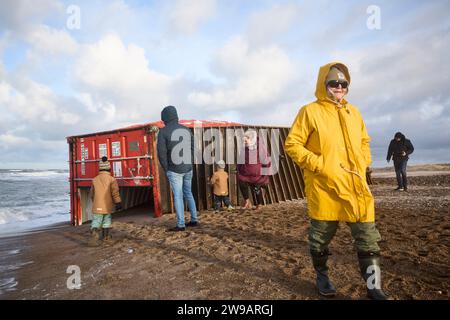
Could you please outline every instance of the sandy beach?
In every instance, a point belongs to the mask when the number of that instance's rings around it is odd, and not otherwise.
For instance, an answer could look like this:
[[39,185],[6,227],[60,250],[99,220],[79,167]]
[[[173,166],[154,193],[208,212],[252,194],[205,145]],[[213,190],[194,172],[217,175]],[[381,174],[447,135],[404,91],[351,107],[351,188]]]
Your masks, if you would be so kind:
[[[321,299],[315,290],[314,273],[308,253],[307,234],[309,224],[306,209],[306,199],[267,206],[258,214],[253,212],[239,213],[204,211],[200,213],[201,226],[184,232],[169,233],[165,230],[175,224],[175,214],[167,214],[160,218],[151,218],[150,208],[137,208],[113,217],[113,242],[96,248],[88,248],[89,225],[74,227],[63,224],[38,232],[0,239],[0,299]],[[419,170],[420,174],[410,172],[410,190],[406,192],[394,192],[395,183],[392,173],[374,172],[374,183],[372,190],[376,200],[376,214],[377,224],[383,239],[381,243],[383,258],[383,286],[393,299],[450,299],[450,171]],[[339,291],[336,299],[365,299],[365,289],[359,274],[356,253],[348,228],[343,222],[331,245],[330,276]],[[67,288],[68,266],[79,266],[81,273],[81,288],[71,290]]]

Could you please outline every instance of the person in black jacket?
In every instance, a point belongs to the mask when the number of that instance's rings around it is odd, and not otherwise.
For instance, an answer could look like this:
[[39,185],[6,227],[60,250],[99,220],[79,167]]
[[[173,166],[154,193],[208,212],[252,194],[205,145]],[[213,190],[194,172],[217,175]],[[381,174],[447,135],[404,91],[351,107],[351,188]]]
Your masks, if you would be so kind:
[[406,168],[409,155],[413,153],[414,148],[410,140],[405,137],[401,132],[397,132],[395,135],[393,140],[391,140],[388,150],[387,157],[386,159],[388,163],[393,157],[394,166],[396,174],[398,186],[395,190],[402,191],[407,191],[407,179]]
[[[161,118],[166,126],[159,130],[157,142],[157,150],[159,162],[166,173],[174,196],[174,206],[176,211],[177,223],[176,227],[170,229],[167,231],[184,231],[186,226],[193,227],[198,225],[197,211],[195,201],[192,192],[193,163],[194,161],[194,138],[192,132],[186,127],[178,123],[178,115],[175,106],[166,106],[161,113]],[[189,210],[191,215],[190,222],[185,225],[184,208],[184,203],[183,198],[187,201]]]

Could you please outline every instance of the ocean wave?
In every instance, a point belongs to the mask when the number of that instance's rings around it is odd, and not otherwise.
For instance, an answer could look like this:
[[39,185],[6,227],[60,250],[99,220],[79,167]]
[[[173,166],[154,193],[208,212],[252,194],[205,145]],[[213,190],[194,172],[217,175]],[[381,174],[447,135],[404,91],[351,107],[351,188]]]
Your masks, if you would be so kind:
[[12,171],[9,172],[11,176],[26,177],[53,177],[57,175],[67,175],[68,177],[68,172],[62,171],[15,171],[11,172]]
[[70,202],[68,176],[69,174],[67,170],[44,170],[16,169],[10,170],[0,169],[0,214],[0,235],[14,231],[25,230],[66,221],[70,221]]
[[0,180],[7,181],[22,181],[36,179],[40,179],[69,178],[69,172],[61,170],[46,170],[42,171],[30,170],[0,170]]
[[13,277],[8,278],[0,279],[0,295],[4,293],[5,292],[12,291],[16,290],[16,286],[18,285],[18,281]]
[[30,218],[32,215],[32,213],[23,212],[17,211],[19,210],[14,210],[10,208],[0,208],[0,225],[9,223],[13,222],[17,222],[30,220]]
[[48,217],[35,219],[27,221],[13,223],[2,225],[0,225],[0,242],[2,237],[14,235],[22,232],[26,232],[39,229],[46,228],[52,225],[61,223],[66,224],[70,223],[70,214],[61,215],[63,214],[59,214],[51,216]]
[[66,203],[61,203],[57,206],[48,205],[44,207],[42,206],[13,207],[8,207],[0,208],[0,225],[19,223],[27,221],[45,218],[49,218],[53,217],[59,221],[61,216],[69,216],[69,202],[64,202]]

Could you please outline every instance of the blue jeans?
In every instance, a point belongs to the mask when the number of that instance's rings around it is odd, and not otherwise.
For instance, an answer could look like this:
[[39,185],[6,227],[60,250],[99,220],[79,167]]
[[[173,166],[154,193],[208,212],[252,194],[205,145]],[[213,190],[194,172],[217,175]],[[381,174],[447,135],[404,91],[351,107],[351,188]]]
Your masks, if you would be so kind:
[[197,222],[197,211],[195,201],[192,192],[192,182],[193,172],[192,170],[186,173],[176,173],[171,171],[167,171],[167,175],[174,197],[174,205],[176,213],[177,221],[177,227],[185,227],[184,207],[184,203],[183,198],[187,201],[188,207],[191,214],[191,222]]
[[398,186],[400,188],[407,188],[407,175],[406,170],[407,164],[407,160],[403,160],[401,161],[394,161],[394,167],[395,169]]

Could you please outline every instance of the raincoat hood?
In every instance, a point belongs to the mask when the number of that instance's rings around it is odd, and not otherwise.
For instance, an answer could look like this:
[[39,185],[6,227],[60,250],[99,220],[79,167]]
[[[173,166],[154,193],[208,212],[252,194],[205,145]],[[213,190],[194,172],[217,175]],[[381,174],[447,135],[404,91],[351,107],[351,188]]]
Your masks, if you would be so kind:
[[173,106],[168,106],[164,108],[161,113],[161,120],[166,124],[167,124],[173,121],[178,121],[178,116],[176,108]]
[[333,66],[335,66],[342,71],[345,75],[349,83],[349,85],[351,80],[350,75],[347,66],[342,63],[338,62],[332,62],[320,67],[316,88],[315,96],[316,96],[318,100],[330,100],[327,93],[326,84],[325,85],[326,78],[330,70]]
[[405,136],[400,132],[397,132],[394,137],[394,139],[399,138],[400,138],[401,141],[404,141],[405,140]]

